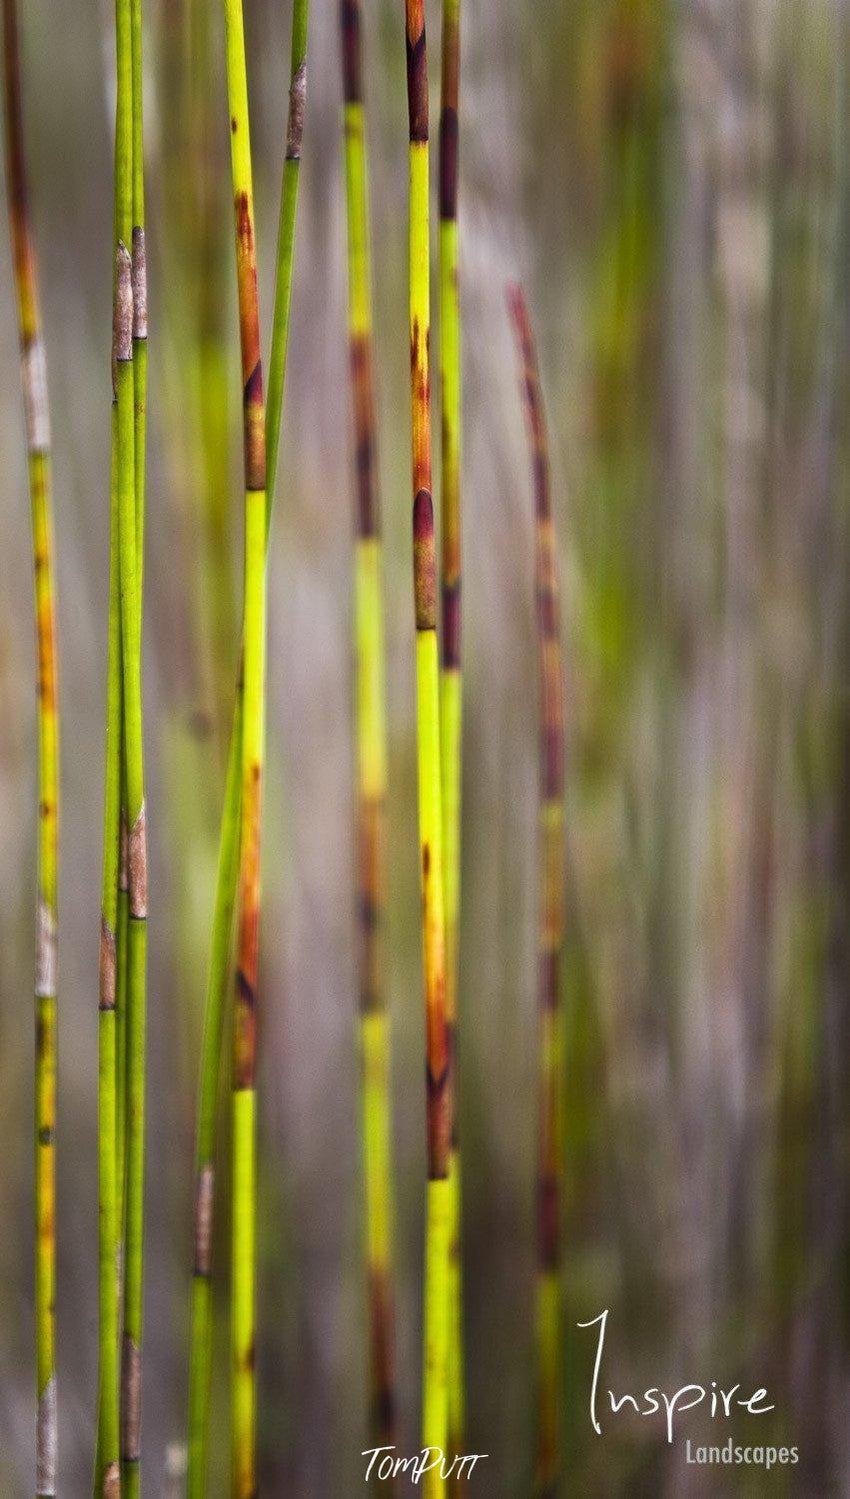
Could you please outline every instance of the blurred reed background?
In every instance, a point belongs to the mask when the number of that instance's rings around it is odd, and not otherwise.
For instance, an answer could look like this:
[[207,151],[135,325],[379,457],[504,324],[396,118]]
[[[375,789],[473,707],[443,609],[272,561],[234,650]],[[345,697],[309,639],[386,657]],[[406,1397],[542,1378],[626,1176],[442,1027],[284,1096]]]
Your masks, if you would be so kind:
[[[503,284],[519,274],[528,292],[551,430],[554,501],[561,542],[566,655],[568,903],[563,1002],[566,1018],[566,1493],[847,1493],[850,1488],[849,1120],[842,1062],[850,1053],[850,568],[847,483],[849,17],[845,0],[577,0],[518,8],[507,0],[463,0],[460,252],[465,384],[465,682],[460,1114],[464,1149],[468,1450],[489,1453],[469,1491],[492,1499],[529,1493],[533,1434],[536,728],[531,480]],[[365,1310],[359,1245],[350,559],[353,519],[337,6],[314,4],[279,504],[270,545],[269,704],[260,1080],[260,1490],[327,1497],[360,1490],[366,1445]],[[149,1493],[180,1493],[192,1213],[192,1150],[202,1007],[226,743],[238,651],[241,535],[239,370],[220,9],[204,0],[148,0],[145,26],[151,331],[145,679],[152,883],[144,1470]],[[82,1494],[91,1483],[97,1359],[97,950],[108,553],[113,38],[111,6],[25,0],[23,93],[53,420],[63,730],[58,1126],[60,1492]],[[409,514],[406,127],[402,5],[380,0],[364,8],[375,265],[378,441],[386,549],[389,695],[388,1000],[394,1029],[400,1446],[417,1449],[424,1121]],[[0,235],[0,1492],[29,1489],[32,1457],[32,891],[35,871],[35,713],[25,453],[8,239]],[[601,1441],[587,1411],[595,1337],[574,1324],[611,1307],[605,1380],[621,1390],[737,1376],[767,1387],[778,1407],[766,1430],[798,1444],[800,1465],[768,1477],[715,1471],[694,1479],[661,1426],[620,1416]],[[269,336],[279,183],[287,125],[289,6],[246,0],[262,312]],[[227,1474],[227,1319],[218,1328],[213,1494],[225,1493]],[[432,119],[437,124],[439,7],[430,2]],[[226,1210],[216,1226],[220,1289],[226,1289]]]

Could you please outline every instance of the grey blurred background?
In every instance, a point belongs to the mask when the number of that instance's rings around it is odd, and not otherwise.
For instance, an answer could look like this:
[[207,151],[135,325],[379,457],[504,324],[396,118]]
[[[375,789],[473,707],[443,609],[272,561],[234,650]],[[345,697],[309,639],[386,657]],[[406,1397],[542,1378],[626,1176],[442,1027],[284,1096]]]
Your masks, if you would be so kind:
[[[846,0],[462,0],[461,271],[465,386],[465,754],[461,1124],[464,1138],[470,1450],[490,1453],[469,1491],[497,1499],[531,1492],[535,1128],[535,681],[530,477],[504,300],[506,279],[524,280],[539,339],[562,546],[569,733],[567,1015],[566,1494],[845,1494],[850,1492],[850,585],[848,584],[848,28]],[[353,943],[350,553],[353,518],[336,5],[314,0],[291,344],[277,513],[270,552],[269,749],[262,966],[261,1455],[263,1493],[333,1497],[361,1490],[366,1443]],[[144,689],[152,847],[144,1483],[149,1494],[179,1494],[185,1399],[195,1084],[225,743],[240,612],[238,350],[221,16],[206,0],[149,0],[145,7],[150,292],[149,496]],[[41,266],[55,455],[63,773],[58,1134],[60,1490],[82,1495],[91,1483],[97,1359],[97,965],[108,544],[112,17],[107,1],[23,0],[24,83],[31,198]],[[404,1451],[419,1447],[420,1275],[424,1168],[406,329],[406,110],[401,0],[366,4],[382,498],[387,546],[391,861],[388,982],[394,1032],[399,1359]],[[33,1428],[31,1259],[32,926],[36,797],[28,512],[8,236],[0,235],[0,1491],[29,1489]],[[574,1324],[611,1308],[603,1382],[616,1390],[717,1379],[766,1386],[777,1403],[747,1439],[799,1444],[800,1465],[763,1472],[689,1469],[661,1425],[620,1415],[595,1438],[587,1410],[594,1337]],[[262,302],[267,330],[284,141],[290,5],[246,0]],[[215,1391],[218,1448],[210,1494],[227,1492],[227,1322],[222,1310]],[[439,5],[429,3],[433,127],[439,87]],[[216,1263],[226,1289],[226,1211]]]

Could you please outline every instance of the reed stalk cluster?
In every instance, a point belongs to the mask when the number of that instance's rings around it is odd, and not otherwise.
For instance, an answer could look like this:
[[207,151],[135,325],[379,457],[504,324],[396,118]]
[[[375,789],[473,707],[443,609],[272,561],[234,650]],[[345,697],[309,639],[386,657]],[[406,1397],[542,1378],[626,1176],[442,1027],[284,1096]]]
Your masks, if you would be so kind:
[[[210,1482],[214,1237],[222,1073],[229,1025],[230,1049],[230,1479],[234,1499],[257,1493],[257,1077],[269,539],[280,458],[307,83],[308,0],[294,0],[266,403],[243,0],[223,0],[241,384],[243,599],[205,992],[196,1124],[185,1491],[202,1499]],[[458,259],[460,0],[443,0],[437,196],[439,211],[440,498],[439,526],[432,492],[430,152],[425,0],[406,0],[412,594],[415,630],[417,808],[424,979],[426,1198],[423,1293],[422,1446],[447,1454],[423,1473],[426,1496],[457,1492],[465,1419],[461,1150],[457,1123],[463,716],[461,631],[462,382]],[[148,856],[142,661],[148,372],[142,0],[116,0],[109,567],[98,1027],[99,1357],[94,1493],[107,1499],[140,1495],[143,1348]],[[370,1436],[377,1449],[395,1451],[398,1438],[390,1037],[386,974],[387,798],[385,594],[377,431],[363,0],[338,0],[347,235],[347,347],[352,417],[355,874],[364,1281]],[[49,430],[35,255],[25,177],[17,0],[3,0],[6,172],[19,326],[33,540],[39,743],[38,899],[36,912],[36,1495],[57,1494],[57,1437],[54,1313],[58,720]],[[535,488],[536,606],[540,682],[539,1127],[537,1164],[537,1494],[554,1497],[561,1470],[561,1078],[564,1066],[559,972],[564,933],[564,707],[557,556],[537,355],[522,292],[510,290]],[[226,454],[224,356],[205,349],[204,270],[214,257],[208,160],[201,151],[203,232],[189,235],[198,382],[194,419],[207,463]],[[199,37],[206,61],[211,28],[205,17]]]

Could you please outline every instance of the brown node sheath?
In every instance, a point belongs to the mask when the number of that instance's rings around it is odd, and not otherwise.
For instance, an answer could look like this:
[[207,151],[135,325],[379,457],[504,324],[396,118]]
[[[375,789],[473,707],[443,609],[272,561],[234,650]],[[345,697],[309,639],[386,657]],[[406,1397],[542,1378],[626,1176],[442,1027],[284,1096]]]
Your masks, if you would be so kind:
[[103,1499],[119,1499],[120,1493],[120,1470],[118,1462],[113,1461],[104,1468],[102,1487]]
[[194,1261],[193,1273],[196,1277],[209,1278],[211,1271],[212,1236],[214,1195],[214,1165],[208,1161],[199,1172],[196,1185],[196,1199],[194,1219],[195,1232]]
[[360,950],[360,1009],[363,1014],[374,1012],[379,1008],[380,998],[379,951],[378,937],[381,903],[382,877],[381,866],[383,803],[379,797],[366,797],[361,800],[358,823],[358,919]]
[[256,988],[241,968],[237,971],[236,990],[236,1013],[235,1020],[236,1032],[234,1046],[234,1090],[249,1090],[253,1088],[255,1076]]
[[237,972],[234,1059],[234,1088],[238,1090],[254,1088],[256,1060],[256,998],[258,978],[260,895],[260,826],[259,819],[261,782],[260,767],[256,764],[244,790],[243,827],[247,845],[243,854],[238,965]]
[[56,706],[56,668],[54,638],[52,627],[51,603],[48,599],[39,609],[37,635],[37,692],[46,712],[55,714]]
[[[246,402],[251,381],[256,381],[261,358],[257,287],[257,274],[254,229],[251,204],[247,193],[243,189],[235,198],[238,300],[240,323],[240,343],[243,385]],[[262,375],[260,371],[258,388],[251,393],[262,396]]]
[[56,1495],[56,1477],[58,1450],[58,1430],[56,1376],[52,1374],[39,1400],[37,1409],[36,1462],[36,1482],[38,1495]]
[[144,802],[130,832],[128,841],[129,903],[131,917],[142,920],[147,918],[147,850],[146,827],[146,809]]
[[420,489],[416,494],[413,510],[414,578],[416,631],[435,630],[437,621],[437,576],[433,505],[431,496],[427,489]]
[[407,0],[407,30],[406,34],[409,122],[409,134],[411,142],[427,143],[429,131],[427,59],[424,0]]
[[[430,435],[429,411],[430,407],[430,330],[426,329],[425,336],[423,341],[418,318],[414,318],[411,339],[411,370],[414,399],[424,407],[424,414],[422,419],[425,424],[425,431]],[[430,444],[425,444],[420,433],[415,462],[430,466]],[[428,483],[422,487],[430,487]]]
[[375,413],[371,340],[367,334],[356,334],[350,338],[350,361],[352,378],[358,499],[357,534],[361,540],[376,537],[379,531],[375,476]]
[[372,1370],[372,1419],[370,1429],[379,1435],[381,1444],[394,1445],[396,1422],[396,1415],[394,1394],[395,1380],[393,1329],[394,1323],[392,1290],[389,1277],[384,1269],[372,1269],[369,1273],[369,1285]]
[[441,657],[443,667],[448,670],[460,668],[461,587],[459,577],[450,582],[444,575],[442,590],[442,620]]
[[147,284],[146,261],[145,232],[143,227],[135,226],[132,231],[132,286],[133,308],[133,339],[142,340],[147,339]]
[[[452,1127],[452,1080],[445,1024],[432,1024],[429,1018],[429,1059],[426,1065],[428,1176],[430,1180],[443,1180],[448,1177]],[[431,1059],[432,1051],[436,1051],[441,1060],[436,1069]]]
[[116,993],[116,943],[114,934],[102,915],[101,921],[99,967],[99,1010],[114,1010]]
[[245,483],[248,490],[256,491],[265,490],[266,473],[265,420],[262,364],[258,358],[244,387],[244,431]]
[[444,104],[440,116],[439,139],[439,209],[441,218],[445,221],[453,221],[457,216],[458,150],[458,117],[456,107]]
[[306,95],[306,58],[303,58],[290,85],[287,137],[286,158],[292,160],[300,160],[303,132]]
[[117,374],[116,367],[119,362],[130,362],[132,358],[133,300],[132,285],[132,270],[130,254],[123,242],[119,241],[116,248],[115,263],[115,292],[114,296],[112,353],[113,369],[113,398],[117,400]]
[[343,95],[345,104],[363,103],[361,47],[360,37],[361,25],[361,9],[360,0],[341,0],[340,13],[341,17],[343,75]]
[[442,98],[439,131],[439,209],[442,220],[453,221],[457,217],[459,64],[460,60],[459,35],[459,13],[452,9],[444,21],[442,44]]
[[57,977],[57,937],[55,915],[43,898],[39,895],[37,911],[35,994],[39,998],[48,998],[56,995]]
[[136,1462],[140,1460],[141,1396],[141,1359],[139,1347],[131,1336],[125,1331],[122,1344],[121,1405],[121,1454],[123,1462]]
[[48,451],[50,444],[50,432],[47,393],[46,363],[43,343],[39,335],[35,335],[24,340],[21,356],[22,385],[25,413],[25,427],[28,449],[31,454]]

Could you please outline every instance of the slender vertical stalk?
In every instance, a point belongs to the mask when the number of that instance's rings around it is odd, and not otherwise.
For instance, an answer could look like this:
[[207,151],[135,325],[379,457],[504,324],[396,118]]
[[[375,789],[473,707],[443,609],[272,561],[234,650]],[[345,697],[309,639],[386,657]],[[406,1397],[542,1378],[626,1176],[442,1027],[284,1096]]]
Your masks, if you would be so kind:
[[266,428],[267,450],[267,512],[270,517],[277,475],[281,419],[286,370],[295,232],[306,94],[309,0],[293,0],[289,104],[286,146],[281,192],[272,337],[270,353]]
[[16,294],[31,511],[37,663],[38,771],[39,811],[35,986],[35,1269],[36,1379],[37,1396],[35,1493],[39,1496],[55,1496],[58,1445],[54,1321],[56,1248],[55,1213],[55,1092],[57,1032],[57,910],[59,766],[50,445],[46,377],[35,249],[30,222],[24,150],[20,52],[16,0],[3,0],[6,176]]
[[543,1499],[555,1499],[561,1464],[561,1395],[563,1323],[561,1276],[561,1207],[563,1159],[561,1111],[563,1054],[560,973],[564,920],[564,834],[565,732],[563,674],[557,548],[551,504],[547,435],[535,346],[523,294],[519,287],[510,287],[507,294],[522,370],[522,394],[531,451],[535,506],[536,601],[540,698],[539,763],[540,808],[539,813],[540,873],[538,983],[539,1023],[539,1103],[537,1189],[537,1432],[535,1493]]
[[[112,471],[110,492],[109,623],[108,627],[104,828],[99,975],[99,1077],[98,1081],[99,1239],[99,1379],[95,1495],[110,1499],[119,1494],[119,1283],[118,1262],[119,1230],[118,1200],[116,1020],[118,879],[121,791],[122,716],[117,448],[117,388],[113,397]],[[113,370],[118,339],[119,312],[116,289],[113,341]]]
[[[124,1322],[121,1381],[121,1454],[122,1488],[133,1494],[139,1487],[141,1367],[141,1322],[143,1229],[145,1001],[147,889],[146,860],[146,819],[142,746],[141,677],[136,546],[134,424],[132,345],[132,289],[126,294],[130,312],[130,336],[117,358],[119,445],[118,519],[121,592],[121,625],[128,822],[127,857],[128,866],[127,1003],[126,1032],[126,1175],[125,1188],[126,1248],[124,1270]],[[132,281],[131,254],[122,240],[117,251],[118,281]]]
[[[193,1274],[190,1328],[189,1426],[187,1492],[190,1499],[199,1499],[206,1493],[212,1320],[211,1256],[214,1204],[217,1087],[220,1073],[227,986],[231,973],[230,953],[240,865],[240,834],[242,787],[244,658],[236,688],[236,701],[227,768],[217,870],[210,954],[207,978],[196,1140]],[[285,384],[295,232],[306,87],[306,60],[308,0],[295,0],[293,11],[291,80],[287,144],[282,185],[269,401],[265,419],[267,489],[265,498],[264,549],[266,553],[275,488],[280,422]],[[231,134],[236,135],[239,122],[231,108]],[[237,188],[237,234],[239,205]],[[247,142],[247,103],[245,113]]]
[[358,944],[365,1241],[369,1318],[371,1440],[378,1446],[392,1446],[395,1440],[395,1351],[393,1283],[393,1201],[388,1022],[382,968],[382,938],[384,917],[385,807],[387,781],[386,742],[384,617],[379,495],[377,486],[369,201],[361,36],[362,0],[341,0],[344,121],[344,150],[348,236],[348,332],[356,462],[357,496],[354,571],[355,721],[357,798]]
[[113,309],[109,607],[103,869],[99,995],[99,1385],[94,1494],[111,1499],[120,1493],[119,1446],[119,1252],[120,1246],[119,1187],[122,1177],[116,1096],[124,1063],[117,1050],[116,1002],[119,986],[124,991],[126,954],[118,948],[119,882],[122,801],[126,800],[126,718],[124,710],[124,673],[122,543],[121,510],[133,503],[134,479],[132,355],[132,295],[128,243],[131,227],[132,183],[131,19],[128,0],[116,0],[116,91],[114,232],[116,243],[113,283]]
[[462,1452],[465,1417],[462,1306],[461,1165],[457,1104],[457,1015],[459,947],[462,758],[461,593],[461,366],[457,222],[460,42],[460,0],[443,0],[441,103],[439,139],[440,284],[440,347],[442,414],[441,475],[442,510],[441,561],[442,626],[440,686],[444,887],[446,938],[446,1018],[455,1103],[449,1173],[451,1188],[451,1233],[449,1283],[449,1452]]
[[[447,1449],[448,1385],[449,1268],[451,1225],[449,1167],[452,1127],[452,1083],[445,1011],[445,933],[437,618],[437,564],[431,478],[429,334],[430,329],[428,84],[424,0],[406,0],[407,75],[409,115],[409,264],[413,514],[413,560],[416,637],[418,785],[426,1029],[427,1130],[428,1181],[426,1207],[423,1409],[423,1445]],[[439,1494],[446,1490],[440,1465],[426,1474],[426,1493]]]
[[[147,311],[144,230],[144,172],[142,128],[141,0],[129,0],[129,42],[130,62],[129,101],[122,100],[122,110],[130,115],[130,156],[129,205],[126,200],[126,183],[122,188],[121,227],[126,227],[129,206],[130,236],[119,243],[119,275],[130,274],[131,335],[128,383],[131,421],[124,433],[119,383],[119,428],[120,470],[125,479],[119,486],[119,515],[124,726],[127,821],[128,930],[127,935],[125,1133],[126,1143],[126,1176],[124,1184],[125,1234],[120,1444],[122,1489],[131,1497],[140,1491],[144,1216],[147,911],[147,841],[144,772],[141,652],[144,513]],[[124,443],[132,465],[125,472]]]
[[240,846],[239,863],[236,989],[234,999],[232,1097],[232,1389],[232,1491],[236,1499],[249,1499],[256,1491],[255,1269],[256,1187],[256,1014],[259,950],[261,815],[264,748],[266,574],[266,476],[265,417],[260,339],[246,64],[241,0],[225,0],[227,77],[231,125],[231,153],[236,235],[236,258],[243,386],[245,484]]

